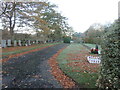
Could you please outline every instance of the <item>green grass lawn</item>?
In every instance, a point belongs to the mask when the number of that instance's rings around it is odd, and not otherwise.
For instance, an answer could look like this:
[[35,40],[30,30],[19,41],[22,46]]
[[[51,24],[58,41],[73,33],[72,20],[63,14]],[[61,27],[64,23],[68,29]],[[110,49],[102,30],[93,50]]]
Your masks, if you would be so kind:
[[[73,61],[75,60],[70,60],[67,58],[69,53],[75,54],[82,53],[80,50],[83,50],[85,47],[80,44],[72,44],[70,45],[65,49],[60,54],[57,58],[57,59],[59,66],[65,74],[66,74],[70,77],[80,85],[84,86],[86,88],[93,88],[97,87],[95,86],[97,78],[98,78],[98,73],[96,72],[97,73],[93,73],[95,72],[91,73],[84,71],[86,72],[72,72],[72,70],[79,70],[79,71],[82,69],[80,68],[75,66],[73,67],[68,66],[67,64],[71,62],[79,62],[80,64],[81,60],[77,60]],[[85,50],[87,50],[86,48]]]

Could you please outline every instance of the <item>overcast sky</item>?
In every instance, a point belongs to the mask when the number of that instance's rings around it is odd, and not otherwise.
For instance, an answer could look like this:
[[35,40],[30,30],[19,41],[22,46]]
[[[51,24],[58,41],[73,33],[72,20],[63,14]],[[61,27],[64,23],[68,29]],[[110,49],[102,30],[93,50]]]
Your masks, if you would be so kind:
[[118,18],[118,1],[120,1],[120,0],[47,0],[50,1],[50,2],[55,4],[59,7],[58,8],[57,10],[63,14],[61,15],[63,15],[68,18],[68,23],[73,27],[74,31],[79,32],[83,32],[88,29],[90,25],[94,23],[98,23],[105,24],[109,22],[113,22],[114,20]]

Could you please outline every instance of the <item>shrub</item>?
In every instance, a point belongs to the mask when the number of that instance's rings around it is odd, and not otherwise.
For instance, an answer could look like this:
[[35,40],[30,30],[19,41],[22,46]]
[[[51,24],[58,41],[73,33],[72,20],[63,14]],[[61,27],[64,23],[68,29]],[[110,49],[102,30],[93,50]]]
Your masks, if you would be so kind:
[[103,38],[103,41],[101,46],[102,48],[102,55],[101,60],[102,60],[101,64],[101,68],[99,77],[97,82],[97,86],[100,88],[109,89],[119,88],[120,90],[120,19],[118,20],[107,29],[109,29],[105,34]]
[[66,36],[63,38],[63,42],[66,43],[70,43],[71,39],[71,38],[72,37]]

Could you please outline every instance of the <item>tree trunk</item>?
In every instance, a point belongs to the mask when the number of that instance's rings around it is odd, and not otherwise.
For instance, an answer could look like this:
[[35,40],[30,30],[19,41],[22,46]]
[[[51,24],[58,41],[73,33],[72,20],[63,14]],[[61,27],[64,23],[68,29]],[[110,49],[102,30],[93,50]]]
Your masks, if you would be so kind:
[[[16,22],[16,13],[15,9],[16,5],[14,1],[13,6],[11,13],[11,16],[9,18],[10,22],[9,20],[10,28],[9,26],[10,29],[11,39],[15,38],[14,37],[14,29]],[[12,22],[12,17],[14,20]]]

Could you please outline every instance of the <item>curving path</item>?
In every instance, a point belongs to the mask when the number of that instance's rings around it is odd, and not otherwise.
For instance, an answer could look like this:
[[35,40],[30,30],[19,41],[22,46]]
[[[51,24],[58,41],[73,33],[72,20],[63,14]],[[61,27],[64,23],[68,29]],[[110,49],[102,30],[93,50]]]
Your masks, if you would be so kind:
[[3,72],[3,76],[2,79],[3,77],[2,86],[4,88],[62,88],[62,87],[52,75],[51,76],[50,70],[50,66],[48,64],[48,59],[56,53],[59,49],[63,48],[68,45],[66,44],[61,44],[57,45],[50,47],[44,49],[39,51],[30,53],[19,57],[13,58],[4,63],[3,62],[2,68]]

